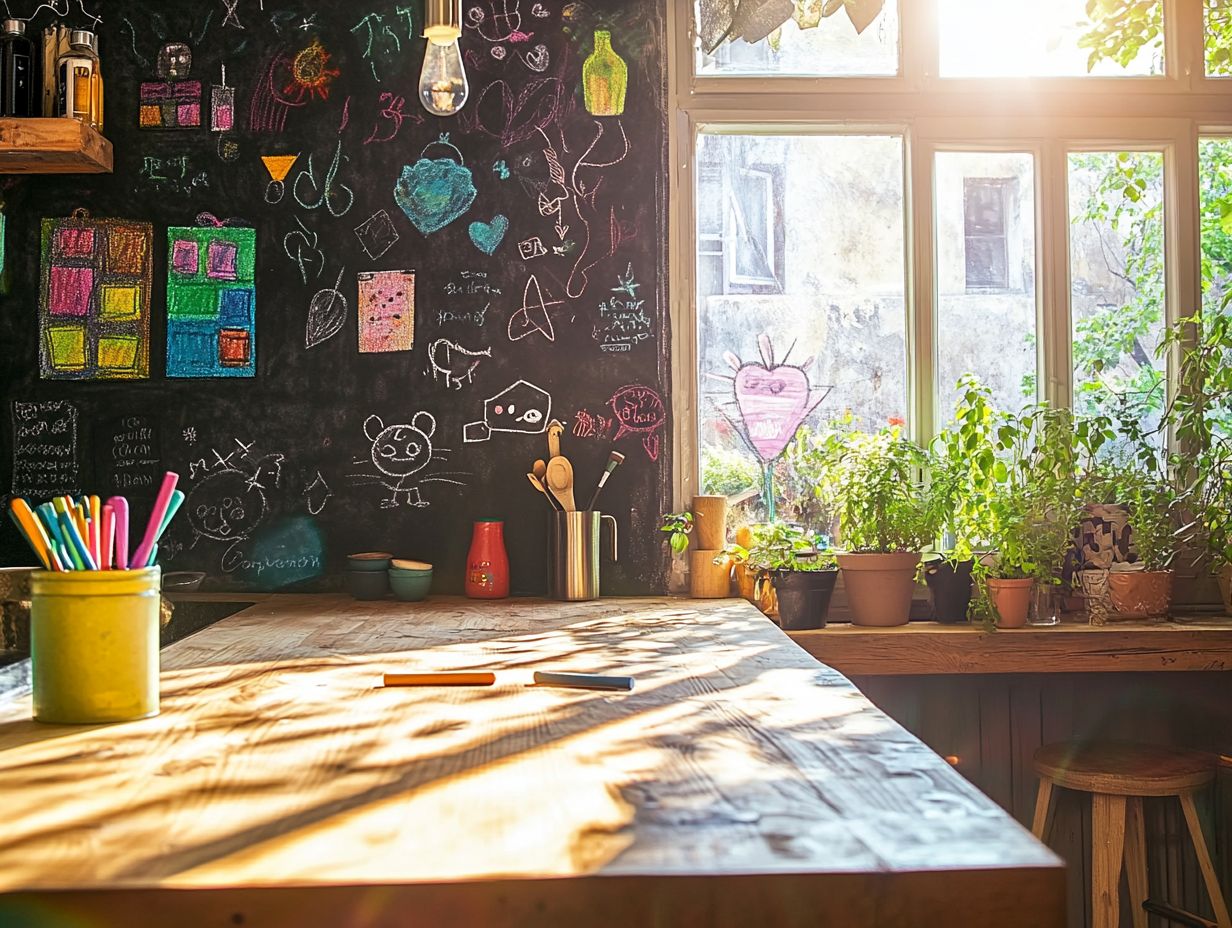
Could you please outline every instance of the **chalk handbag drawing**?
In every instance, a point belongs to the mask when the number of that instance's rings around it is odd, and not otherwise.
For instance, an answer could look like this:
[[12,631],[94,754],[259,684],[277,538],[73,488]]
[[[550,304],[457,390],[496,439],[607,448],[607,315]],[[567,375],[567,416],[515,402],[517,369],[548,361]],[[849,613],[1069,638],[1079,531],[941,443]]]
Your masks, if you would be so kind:
[[[436,142],[429,143],[422,151],[420,159],[413,164],[404,166],[394,189],[395,200],[407,217],[421,233],[427,235],[438,231],[456,220],[470,208],[477,195],[471,170],[466,167],[460,150],[450,142],[448,133],[443,133]],[[456,157],[428,158],[428,151],[435,146],[444,146]]]

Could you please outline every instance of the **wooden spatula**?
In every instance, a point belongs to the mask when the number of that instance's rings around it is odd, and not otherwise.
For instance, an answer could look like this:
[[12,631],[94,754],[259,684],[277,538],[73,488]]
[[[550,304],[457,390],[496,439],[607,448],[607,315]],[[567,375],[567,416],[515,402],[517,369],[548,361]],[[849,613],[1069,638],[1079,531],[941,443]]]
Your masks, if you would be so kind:
[[561,504],[565,511],[570,512],[576,511],[576,505],[573,492],[574,484],[574,475],[571,463],[568,459],[562,456],[555,456],[547,463],[546,480],[547,485],[552,494]]

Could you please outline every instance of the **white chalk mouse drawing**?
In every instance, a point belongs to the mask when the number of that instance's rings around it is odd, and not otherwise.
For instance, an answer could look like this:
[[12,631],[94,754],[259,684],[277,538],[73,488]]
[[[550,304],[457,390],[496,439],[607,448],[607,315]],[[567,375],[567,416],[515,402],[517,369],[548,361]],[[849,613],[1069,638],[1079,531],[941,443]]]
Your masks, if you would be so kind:
[[520,380],[484,402],[484,420],[466,424],[463,433],[464,441],[470,443],[487,441],[496,433],[540,434],[546,430],[551,414],[552,398],[545,390],[525,380]]
[[430,344],[428,349],[429,371],[435,380],[441,378],[447,387],[458,390],[462,389],[463,383],[473,383],[473,374],[484,358],[492,358],[491,348],[479,350],[468,349],[457,343],[445,338],[440,338]]
[[380,416],[372,415],[365,420],[364,432],[371,444],[368,459],[359,458],[352,462],[357,466],[371,466],[375,471],[362,471],[351,474],[357,485],[379,485],[389,492],[389,496],[381,501],[381,508],[396,508],[401,506],[426,507],[431,503],[423,498],[421,489],[424,484],[436,482],[464,486],[469,472],[431,472],[430,467],[433,461],[443,461],[449,449],[435,447],[432,440],[436,432],[436,418],[425,410],[414,414],[409,423],[386,425]]

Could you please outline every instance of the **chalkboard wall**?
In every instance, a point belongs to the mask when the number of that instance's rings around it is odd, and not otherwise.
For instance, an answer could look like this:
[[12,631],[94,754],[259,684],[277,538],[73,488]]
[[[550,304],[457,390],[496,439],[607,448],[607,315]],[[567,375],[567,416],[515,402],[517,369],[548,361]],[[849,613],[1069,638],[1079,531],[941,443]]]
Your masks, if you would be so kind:
[[[504,518],[515,592],[543,592],[547,504],[524,476],[547,451],[545,424],[558,417],[584,502],[613,448],[627,455],[598,506],[619,518],[620,564],[604,567],[604,593],[648,592],[662,587],[663,551],[654,525],[667,500],[671,444],[665,249],[665,139],[662,5],[651,0],[465,0],[461,46],[470,83],[470,100],[456,117],[433,117],[418,102],[424,12],[418,0],[323,3],[299,0],[106,0],[85,6],[98,14],[108,136],[115,148],[114,175],[2,178],[6,248],[0,321],[0,387],[5,399],[0,488],[41,498],[53,492],[126,493],[142,522],[162,470],[176,470],[189,497],[159,554],[164,570],[205,570],[208,589],[318,589],[335,585],[347,552],[382,549],[437,564],[437,591],[460,592],[473,519]],[[118,278],[112,263],[122,237],[148,246],[149,277]],[[7,521],[0,531],[0,562],[29,563],[30,556]],[[619,66],[606,53],[583,71],[603,31],[628,72],[622,113]],[[124,316],[128,333],[104,347],[107,319]],[[148,351],[148,379],[129,355],[125,345]]]

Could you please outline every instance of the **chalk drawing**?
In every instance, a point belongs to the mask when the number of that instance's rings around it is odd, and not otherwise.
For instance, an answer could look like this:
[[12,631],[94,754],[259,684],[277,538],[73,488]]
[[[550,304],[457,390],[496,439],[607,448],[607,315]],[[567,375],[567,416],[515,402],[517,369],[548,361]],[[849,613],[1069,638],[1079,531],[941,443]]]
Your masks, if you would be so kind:
[[269,510],[268,493],[281,487],[283,465],[286,459],[282,453],[259,454],[254,442],[244,442],[237,438],[226,456],[215,446],[209,454],[189,462],[189,479],[192,483],[183,505],[192,535],[190,547],[194,547],[203,539],[229,545],[220,558],[224,566],[233,558],[236,546],[253,535],[265,520]]
[[277,204],[285,197],[285,179],[299,157],[298,153],[294,155],[262,155],[261,160],[269,175],[270,181],[267,185],[265,193],[265,201],[270,204]]
[[436,418],[424,410],[412,415],[410,423],[386,426],[380,416],[372,415],[364,422],[364,434],[371,443],[369,457],[352,461],[355,466],[372,466],[376,471],[361,470],[350,475],[356,485],[379,485],[389,492],[389,496],[381,501],[381,508],[396,508],[402,505],[425,507],[431,504],[422,495],[423,484],[436,482],[462,486],[466,483],[462,478],[472,476],[467,472],[446,471],[433,473],[429,469],[433,460],[445,460],[443,453],[451,449],[434,447],[433,440],[436,430]]
[[600,319],[593,329],[593,337],[603,351],[614,353],[631,351],[636,345],[648,342],[653,337],[652,322],[644,300],[636,298],[636,294],[641,285],[636,283],[631,262],[624,275],[618,275],[618,286],[611,289],[612,296],[599,304],[598,309]]
[[358,273],[358,320],[360,353],[380,353],[412,350],[415,324],[415,270],[390,270],[385,271],[362,272]]
[[345,323],[348,304],[339,289],[346,268],[342,268],[333,287],[319,290],[310,301],[305,330],[305,348],[310,349],[334,337],[342,328]]
[[461,391],[464,382],[471,384],[474,372],[484,358],[492,358],[491,348],[479,350],[468,349],[449,339],[441,338],[431,343],[428,348],[429,370],[434,379],[442,378],[446,386]]
[[314,155],[309,155],[306,168],[301,170],[293,185],[293,195],[301,207],[310,210],[315,210],[324,206],[329,214],[335,218],[340,218],[346,215],[353,206],[355,198],[354,191],[345,185],[337,182],[337,175],[342,162],[351,160],[342,154],[342,143],[340,138],[336,144],[332,160],[322,179],[318,181],[314,167]]
[[542,44],[537,44],[529,52],[519,52],[519,56],[528,69],[537,73],[544,73],[550,64],[550,55],[546,46]]
[[370,259],[375,260],[380,258],[399,241],[400,237],[387,211],[382,209],[357,226],[354,231],[363,249]]
[[550,342],[555,341],[555,333],[549,309],[562,305],[563,301],[548,299],[550,292],[545,298],[545,293],[536,276],[532,274],[528,279],[524,288],[522,306],[510,317],[507,330],[510,341],[518,341],[537,332],[541,334]]
[[614,441],[618,441],[626,435],[641,435],[643,446],[650,460],[657,461],[660,451],[660,434],[666,421],[666,414],[663,402],[657,391],[643,385],[634,384],[623,387],[614,394],[609,404],[619,425]]
[[497,214],[491,221],[487,222],[476,221],[471,223],[468,228],[469,237],[477,249],[490,256],[498,249],[509,229],[509,219],[502,214]]
[[304,102],[316,98],[323,100],[328,99],[333,80],[342,74],[339,69],[329,67],[331,56],[315,37],[310,45],[298,52],[292,61],[291,70],[291,82],[284,86],[283,93],[296,102]]
[[226,67],[224,63],[221,67],[221,83],[211,87],[211,131],[218,132],[224,132],[232,130],[235,124],[235,88],[227,85],[226,78]]
[[323,512],[329,499],[334,495],[321,473],[317,469],[315,479],[306,486],[302,494],[306,501],[306,505],[310,514],[316,516]]
[[379,99],[380,109],[372,130],[368,137],[364,140],[364,144],[381,143],[392,141],[396,138],[404,121],[409,120],[414,124],[421,124],[424,118],[416,112],[405,113],[406,100],[404,96],[390,92],[381,92]]
[[403,40],[412,41],[414,37],[413,9],[408,6],[399,6],[387,20],[385,14],[372,12],[367,14],[350,30],[353,34],[362,35],[364,48],[362,57],[368,62],[373,78],[380,83],[383,77],[393,76],[400,68],[405,66],[407,56],[403,55]]
[[566,90],[564,81],[558,75],[528,80],[515,92],[504,79],[494,80],[482,89],[469,107],[470,112],[466,119],[469,127],[479,130],[500,141],[502,148],[508,148],[532,137],[535,133],[556,123],[561,113]]
[[[394,191],[394,200],[420,232],[427,235],[440,230],[457,219],[470,208],[477,195],[472,173],[466,166],[460,150],[450,142],[448,133],[442,133],[438,140],[425,147],[419,160],[413,165],[404,166]],[[450,149],[451,157],[432,159],[427,157],[428,148],[439,146]]]
[[546,255],[547,251],[541,239],[536,236],[518,243],[518,248],[519,256],[525,261]]
[[514,43],[523,43],[529,41],[534,34],[521,31],[522,19],[519,0],[489,0],[487,7],[491,12],[491,16],[478,4],[467,10],[466,26],[474,31],[484,40],[494,45],[505,42]]
[[552,398],[545,390],[525,380],[519,380],[485,402],[483,420],[466,424],[463,432],[464,442],[471,443],[488,441],[494,433],[539,434],[545,432],[551,415]]
[[297,267],[300,273],[302,282],[307,286],[310,270],[316,269],[312,275],[314,279],[319,278],[324,269],[325,255],[318,247],[319,235],[304,224],[299,218],[295,217],[297,228],[287,233],[283,238],[284,253]]

